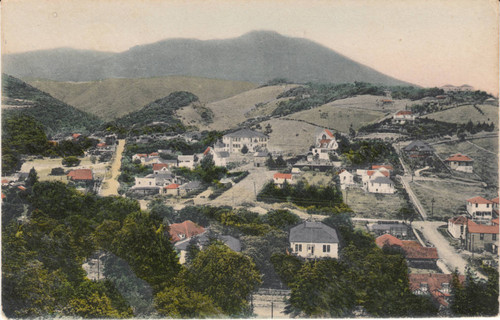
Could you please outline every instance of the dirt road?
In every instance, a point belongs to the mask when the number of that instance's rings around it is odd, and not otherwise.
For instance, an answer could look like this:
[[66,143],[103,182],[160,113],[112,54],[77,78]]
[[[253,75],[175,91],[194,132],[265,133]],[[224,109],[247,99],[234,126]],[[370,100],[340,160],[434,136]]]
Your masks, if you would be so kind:
[[103,183],[100,194],[104,196],[118,195],[118,190],[119,186],[118,177],[120,175],[121,161],[122,156],[124,149],[125,144],[125,140],[121,138],[118,143],[111,168],[111,177],[104,180]]

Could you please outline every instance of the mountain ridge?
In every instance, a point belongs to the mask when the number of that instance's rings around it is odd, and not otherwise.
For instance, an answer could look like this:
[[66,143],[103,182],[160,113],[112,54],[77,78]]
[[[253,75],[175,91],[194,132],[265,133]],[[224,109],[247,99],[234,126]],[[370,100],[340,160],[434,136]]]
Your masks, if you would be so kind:
[[2,57],[5,72],[21,78],[40,78],[61,81],[89,81],[113,78],[144,78],[177,75],[203,77],[217,79],[245,81],[263,83],[274,78],[285,78],[293,82],[303,83],[313,81],[340,83],[359,81],[388,85],[409,85],[409,83],[395,79],[357,62],[329,48],[307,39],[284,36],[274,31],[253,31],[234,38],[226,39],[203,40],[180,38],[165,39],[154,43],[135,46],[123,52],[115,53],[79,50],[58,49],[6,55]]

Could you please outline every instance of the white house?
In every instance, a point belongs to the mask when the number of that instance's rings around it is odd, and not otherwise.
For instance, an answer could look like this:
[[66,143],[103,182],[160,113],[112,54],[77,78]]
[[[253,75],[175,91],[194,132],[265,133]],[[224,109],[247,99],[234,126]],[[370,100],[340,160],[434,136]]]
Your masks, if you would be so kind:
[[312,149],[313,157],[317,157],[321,160],[329,160],[329,154],[331,153],[336,154],[336,150],[338,149],[338,144],[335,137],[331,131],[327,129],[324,129],[316,134],[315,141],[315,148]]
[[466,234],[467,218],[463,216],[458,216],[456,217],[450,218],[448,221],[448,230],[451,235],[455,238],[460,239],[465,239]]
[[273,180],[274,184],[281,188],[282,188],[285,182],[286,182],[289,184],[293,183],[293,175],[290,173],[275,173],[273,177]]
[[317,258],[338,258],[339,240],[336,230],[320,222],[306,221],[290,229],[289,241],[292,253],[304,258],[308,258],[312,259]]
[[371,178],[368,182],[367,189],[368,192],[373,193],[392,194],[396,191],[395,190],[394,182],[390,179],[386,177],[376,177],[372,179]]
[[413,115],[413,112],[408,110],[403,110],[399,111],[393,115],[393,120],[392,120],[394,123],[403,124],[407,122],[414,122],[416,117],[414,113]]
[[344,190],[347,186],[352,185],[354,185],[354,176],[348,171],[344,169],[339,173],[340,185],[341,183],[341,189]]
[[195,167],[196,163],[195,159],[195,155],[179,155],[177,160],[179,168],[180,167],[184,167],[189,169],[193,169]]
[[389,178],[391,173],[387,170],[365,170],[357,169],[357,174],[361,176],[362,182],[362,189],[366,191],[368,191],[369,183],[371,181],[374,179],[381,177]]
[[211,155],[214,162],[215,166],[225,167],[227,164],[227,159],[230,157],[229,152],[225,151],[215,151],[215,149],[210,147],[207,147],[203,154],[203,158],[204,157],[208,155]]
[[160,157],[158,152],[152,152],[154,153],[146,154],[134,154],[132,157],[132,161],[139,160],[141,161],[141,164],[146,165],[152,165],[156,163],[160,163]]
[[240,153],[244,146],[246,146],[249,153],[253,154],[257,151],[267,149],[268,140],[269,140],[268,136],[262,133],[258,132],[248,129],[240,129],[238,131],[224,135],[223,138],[224,151],[231,153]]
[[469,173],[473,173],[473,159],[465,155],[463,155],[459,153],[458,153],[451,156],[444,161],[449,165],[451,169],[458,171]]
[[493,202],[482,197],[479,196],[466,200],[466,208],[468,213],[472,218],[475,222],[481,222],[485,223],[491,221],[493,217]]

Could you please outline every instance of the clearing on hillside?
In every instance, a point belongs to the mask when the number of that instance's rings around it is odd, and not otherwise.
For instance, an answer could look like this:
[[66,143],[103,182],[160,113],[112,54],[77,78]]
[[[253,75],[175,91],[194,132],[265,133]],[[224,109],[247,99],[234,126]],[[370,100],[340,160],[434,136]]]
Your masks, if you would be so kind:
[[343,191],[343,199],[355,213],[356,217],[363,218],[395,219],[397,219],[397,213],[402,207],[406,206],[406,202],[400,193],[390,194],[375,194],[366,192],[357,186]]
[[[446,110],[433,113],[429,115],[423,116],[423,117],[440,121],[454,123],[466,123],[470,120],[475,124],[478,122],[482,123],[484,122],[489,123],[493,122],[498,129],[498,115],[499,109],[497,106],[487,105],[478,105],[476,109],[473,105],[465,105],[454,108],[450,108]],[[480,109],[484,114],[479,111]]]
[[164,97],[175,91],[188,91],[198,96],[201,102],[207,103],[227,98],[248,90],[254,89],[258,85],[249,82],[212,79],[196,77],[171,76],[169,77],[133,79],[108,79],[100,81],[82,82],[63,82],[44,80],[36,80],[28,81],[29,84],[79,109],[99,116],[105,120],[111,120],[140,109],[148,103]]
[[223,100],[211,103],[206,105],[213,113],[213,122],[209,126],[210,129],[215,130],[223,130],[237,127],[237,124],[243,122],[248,119],[245,114],[255,108],[258,104],[262,103],[265,104],[274,101],[279,94],[297,85],[277,85],[275,86],[270,86],[253,89]]
[[453,154],[458,153],[466,154],[474,160],[473,169],[475,174],[476,174],[485,182],[489,185],[498,186],[498,138],[494,137],[489,138],[484,138],[461,142],[451,142],[433,145],[435,151],[443,160]]
[[295,155],[300,154],[306,154],[309,150],[310,146],[314,145],[316,131],[320,129],[320,127],[303,122],[293,120],[281,119],[273,119],[259,123],[263,129],[270,123],[272,132],[269,134],[270,138],[268,144],[269,151],[283,152],[285,154],[291,154]]

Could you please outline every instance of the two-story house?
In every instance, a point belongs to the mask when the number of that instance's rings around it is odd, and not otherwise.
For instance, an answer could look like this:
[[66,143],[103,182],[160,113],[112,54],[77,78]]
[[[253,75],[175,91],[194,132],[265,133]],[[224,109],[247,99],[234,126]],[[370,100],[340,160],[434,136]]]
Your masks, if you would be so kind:
[[475,222],[482,223],[487,223],[493,219],[493,202],[477,195],[476,197],[472,198],[466,200],[466,208],[468,213]]
[[301,257],[310,259],[319,258],[338,258],[339,244],[339,240],[337,232],[335,229],[326,225],[321,222],[306,221],[290,229],[289,241],[292,253]]
[[412,142],[403,148],[403,151],[409,158],[414,159],[424,159],[430,157],[432,157],[434,153],[434,149],[428,144],[425,142],[418,140]]
[[346,189],[346,187],[353,185],[354,185],[354,176],[348,171],[344,169],[343,168],[339,174],[339,178],[342,190]]
[[459,239],[465,239],[466,235],[467,222],[468,220],[466,217],[462,216],[455,216],[457,217],[450,218],[448,221],[448,231],[454,238]]
[[240,129],[240,130],[224,135],[222,140],[224,147],[224,151],[231,153],[240,153],[245,145],[248,150],[248,152],[252,154],[258,151],[267,149],[268,140],[269,140],[268,136],[262,133],[258,132],[248,129]]
[[315,148],[313,148],[312,153],[313,157],[317,157],[320,160],[330,160],[330,154],[336,154],[336,150],[338,149],[338,144],[334,135],[331,131],[327,129],[323,129],[316,134],[315,139]]
[[494,253],[498,253],[498,245],[499,225],[494,223],[491,225],[478,224],[471,220],[468,221],[465,245],[466,250],[473,252],[480,252],[484,250]]

